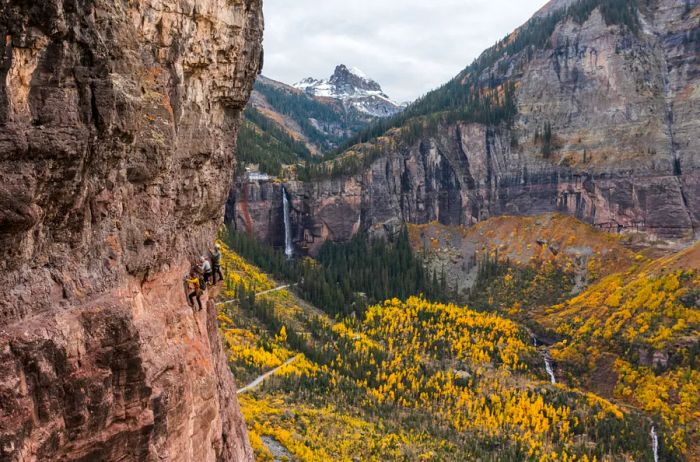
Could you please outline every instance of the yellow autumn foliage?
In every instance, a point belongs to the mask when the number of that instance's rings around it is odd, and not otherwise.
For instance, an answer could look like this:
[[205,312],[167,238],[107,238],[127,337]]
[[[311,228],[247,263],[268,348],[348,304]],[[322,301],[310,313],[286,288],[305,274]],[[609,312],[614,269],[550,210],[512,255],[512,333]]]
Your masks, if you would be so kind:
[[[472,460],[485,447],[496,444],[518,447],[519,460],[596,462],[597,425],[629,432],[646,430],[625,424],[631,410],[594,394],[560,385],[552,386],[532,366],[535,361],[541,368],[541,354],[533,347],[529,333],[514,322],[500,316],[450,304],[431,303],[419,297],[389,300],[368,309],[363,319],[348,318],[338,321],[305,310],[292,294],[282,291],[270,295],[275,314],[285,326],[268,332],[256,319],[229,304],[221,310],[219,320],[232,363],[255,374],[273,369],[296,355],[295,361],[280,368],[264,387],[239,397],[258,460],[273,460],[265,441],[273,440],[282,445],[294,461]],[[617,336],[630,336],[630,326],[643,333],[633,336],[648,345],[669,341],[666,334],[689,333],[695,324],[678,300],[687,288],[687,274],[647,275],[653,288],[647,300],[657,314],[641,324],[636,320],[646,312],[631,301],[644,284],[629,289],[629,278],[614,275],[600,281],[587,297],[577,297],[547,313],[556,318],[558,333],[568,338],[551,350],[555,360],[589,362],[601,353],[579,339],[606,342]],[[683,428],[697,419],[697,374],[669,376],[666,381],[621,361],[614,365],[621,377],[614,393],[621,400],[662,417],[665,428]],[[237,270],[230,280],[263,291],[278,284],[228,250],[223,260]],[[664,434],[664,444],[682,449],[688,433]],[[289,344],[290,339],[303,337],[316,354],[303,355]],[[669,397],[681,396],[680,406],[672,407]],[[634,455],[625,452],[618,460],[632,460]],[[586,303],[597,316],[579,307]]]

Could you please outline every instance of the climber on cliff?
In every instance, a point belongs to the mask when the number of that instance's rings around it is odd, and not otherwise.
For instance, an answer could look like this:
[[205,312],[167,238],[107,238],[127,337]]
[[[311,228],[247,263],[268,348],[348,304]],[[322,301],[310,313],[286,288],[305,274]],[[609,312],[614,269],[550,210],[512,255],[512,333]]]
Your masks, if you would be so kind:
[[214,250],[211,254],[211,259],[213,270],[213,275],[212,277],[213,281],[213,285],[216,285],[217,281],[216,280],[217,274],[219,277],[219,281],[223,281],[224,278],[221,269],[221,258],[222,256],[221,251],[221,247],[219,243],[216,243]]
[[201,296],[202,292],[202,288],[201,280],[199,276],[195,270],[191,270],[189,274],[185,279],[188,287],[188,302],[190,306],[194,308],[194,299],[196,298],[199,308],[198,312],[202,310]]
[[203,275],[203,290],[206,290],[206,288],[209,283],[210,279],[212,276],[212,268],[211,264],[205,256],[201,256],[201,271]]

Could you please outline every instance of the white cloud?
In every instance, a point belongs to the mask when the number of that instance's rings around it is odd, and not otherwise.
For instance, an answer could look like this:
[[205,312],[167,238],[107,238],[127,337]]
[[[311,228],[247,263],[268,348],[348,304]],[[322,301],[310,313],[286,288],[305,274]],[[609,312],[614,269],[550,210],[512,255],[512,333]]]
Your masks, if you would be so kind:
[[544,0],[264,0],[266,21],[265,42],[265,66],[263,72],[268,77],[292,84],[307,76],[328,77],[336,65],[342,63],[362,69],[380,83],[391,97],[399,101],[411,100],[444,83],[464,68],[484,50],[523,23],[545,4]]

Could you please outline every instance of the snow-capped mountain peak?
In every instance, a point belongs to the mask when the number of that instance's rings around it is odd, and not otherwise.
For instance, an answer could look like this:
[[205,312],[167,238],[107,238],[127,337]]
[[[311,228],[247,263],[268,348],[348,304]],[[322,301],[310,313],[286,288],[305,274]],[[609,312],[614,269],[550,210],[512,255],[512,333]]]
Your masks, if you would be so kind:
[[383,91],[380,85],[360,69],[341,64],[336,67],[334,73],[330,78],[321,80],[310,77],[303,80],[293,86],[304,91],[311,96],[332,98],[340,100],[347,106],[352,107],[361,112],[374,117],[388,117],[401,111],[401,106],[392,101]]

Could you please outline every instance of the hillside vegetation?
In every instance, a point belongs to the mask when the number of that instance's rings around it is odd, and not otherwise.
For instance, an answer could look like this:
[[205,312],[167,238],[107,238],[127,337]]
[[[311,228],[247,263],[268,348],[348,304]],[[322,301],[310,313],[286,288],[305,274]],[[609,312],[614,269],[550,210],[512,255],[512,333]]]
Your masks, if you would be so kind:
[[367,127],[374,118],[345,107],[342,101],[331,98],[314,97],[298,89],[260,76],[256,83],[252,97],[244,112],[244,122],[239,133],[237,159],[240,173],[247,165],[256,164],[261,172],[277,176],[282,174],[283,166],[302,164],[314,165],[320,161],[325,153],[329,152],[361,130]]
[[[314,146],[321,152],[329,151],[349,137],[349,133],[354,133],[367,125],[367,121],[358,118],[352,114],[345,111],[340,103],[335,101],[317,99],[290,87],[282,86],[281,84],[273,85],[268,84],[263,81],[258,81],[254,89],[261,95],[272,110],[281,115],[289,118],[299,125],[300,132],[306,139],[308,143]],[[324,130],[324,127],[337,127],[339,130]]]
[[[697,364],[689,358],[661,373],[630,362],[619,365],[621,384],[613,394],[597,393],[586,381],[571,379],[576,370],[562,355],[575,344],[586,345],[590,338],[568,325],[567,307],[579,306],[585,293],[541,313],[548,323],[533,315],[545,331],[552,331],[560,341],[548,348],[533,345],[532,332],[496,308],[479,312],[457,305],[430,302],[418,296],[384,301],[368,308],[362,317],[333,317],[299,299],[291,289],[255,295],[280,284],[229,250],[225,252],[227,280],[225,297],[234,301],[222,306],[219,320],[229,347],[231,368],[242,383],[297,357],[258,388],[240,397],[259,461],[282,456],[300,460],[468,460],[500,461],[545,460],[652,460],[650,435],[652,425],[661,437],[660,460],[691,460],[698,443],[693,429],[699,419],[693,384],[697,384]],[[542,360],[547,348],[557,362],[556,373],[564,384],[551,385]],[[673,296],[685,300],[698,284],[696,277],[678,276],[685,291]],[[690,317],[691,325],[673,331],[672,338],[697,337],[697,323]],[[669,399],[643,392],[659,382],[675,384],[667,390]],[[685,267],[689,264],[682,256],[655,261],[660,267]],[[601,354],[614,354],[619,345],[600,341]],[[589,290],[594,291],[611,276],[602,277]],[[626,305],[622,296],[619,307],[613,307],[609,318]],[[628,387],[635,399],[626,397]],[[655,265],[646,259],[644,268]]]
[[563,340],[552,348],[552,357],[568,371],[568,381],[598,390],[603,394],[642,409],[659,420],[672,431],[666,442],[697,458],[700,430],[700,243],[679,254],[655,260],[606,277],[586,291],[562,304],[541,311],[536,318],[541,325],[554,330]]
[[260,171],[268,174],[277,176],[281,175],[283,165],[292,165],[302,160],[312,161],[312,154],[303,142],[296,139],[273,121],[252,107],[247,107],[244,113],[244,120],[239,131],[237,142],[237,161],[238,165],[237,172],[244,172],[246,164],[257,164]]
[[626,269],[644,256],[635,254],[631,249],[638,236],[623,237],[602,232],[572,217],[558,214],[546,214],[532,217],[505,216],[492,218],[468,228],[431,223],[424,225],[408,225],[411,244],[433,270],[446,273],[448,285],[457,289],[456,297],[477,307],[489,305],[503,312],[513,308],[536,305],[551,305],[582,290],[590,283],[608,274]]
[[558,215],[545,215],[536,217],[497,217],[467,229],[446,227],[438,224],[411,226],[411,241],[431,266],[447,268],[448,274],[457,274],[457,278],[472,278],[473,286],[459,295],[463,301],[482,311],[499,313],[523,324],[541,341],[552,345],[548,350],[556,366],[560,380],[619,403],[645,411],[652,419],[673,430],[663,442],[678,449],[690,460],[695,460],[699,449],[700,399],[698,356],[700,349],[700,243],[674,255],[640,242],[638,236],[622,236],[603,233],[570,217]]

